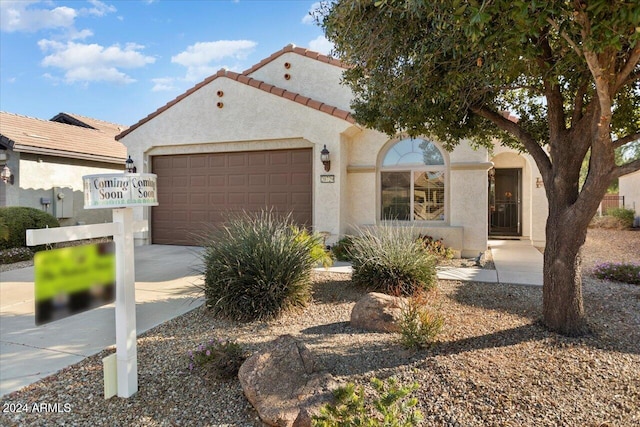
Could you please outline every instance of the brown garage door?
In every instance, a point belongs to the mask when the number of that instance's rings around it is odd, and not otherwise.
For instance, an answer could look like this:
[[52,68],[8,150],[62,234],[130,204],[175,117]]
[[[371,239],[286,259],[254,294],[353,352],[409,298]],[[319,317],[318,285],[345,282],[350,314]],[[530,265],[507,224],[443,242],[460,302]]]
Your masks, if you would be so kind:
[[255,212],[265,208],[271,208],[280,213],[293,212],[293,220],[300,225],[312,225],[312,149],[307,149],[159,156],[152,157],[152,170],[158,177],[158,206],[152,208],[152,242],[157,244],[198,245],[198,236],[213,225],[221,223],[230,212],[250,211]]

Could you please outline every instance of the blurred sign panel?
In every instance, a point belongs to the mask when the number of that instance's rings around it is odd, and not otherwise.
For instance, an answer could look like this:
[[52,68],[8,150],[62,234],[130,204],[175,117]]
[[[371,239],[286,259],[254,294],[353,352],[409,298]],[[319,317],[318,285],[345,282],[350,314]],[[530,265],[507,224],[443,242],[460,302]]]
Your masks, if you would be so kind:
[[115,208],[143,206],[157,206],[157,186],[156,181],[158,177],[154,174],[132,174],[126,173],[124,174],[112,174],[90,175],[83,176],[85,204],[83,208],[88,209]]
[[114,302],[115,298],[115,254],[113,242],[64,248],[39,252],[34,256],[35,294],[36,307],[35,311],[36,325],[40,325],[67,317],[71,315]]

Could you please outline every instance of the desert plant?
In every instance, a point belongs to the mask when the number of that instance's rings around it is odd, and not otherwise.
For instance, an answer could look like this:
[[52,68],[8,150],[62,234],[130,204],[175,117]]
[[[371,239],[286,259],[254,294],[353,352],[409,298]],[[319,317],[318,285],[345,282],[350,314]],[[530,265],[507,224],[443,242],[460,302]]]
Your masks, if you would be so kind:
[[434,290],[427,292],[419,292],[405,300],[401,309],[401,316],[399,322],[400,343],[406,348],[411,349],[418,349],[427,347],[433,343],[435,338],[442,329],[444,325],[444,318],[432,304]]
[[195,350],[188,352],[189,360],[189,370],[191,371],[197,368],[204,370],[206,376],[210,374],[216,378],[224,380],[234,378],[237,374],[240,367],[246,358],[242,347],[236,342],[228,340],[218,339],[213,339],[205,344],[202,344]]
[[8,264],[22,261],[31,260],[33,257],[33,252],[29,248],[25,247],[19,247],[17,248],[13,248],[0,250],[0,264]]
[[640,285],[640,265],[627,263],[604,263],[596,266],[593,272],[594,276],[601,279],[615,281],[632,284]]
[[204,268],[204,288],[207,306],[216,314],[240,321],[262,320],[276,317],[289,308],[305,306],[310,298],[311,272],[317,263],[312,254],[312,250],[317,246],[318,237],[300,238],[292,224],[290,216],[282,217],[270,211],[264,211],[256,214],[245,213],[231,217],[225,226],[205,241],[202,256]]
[[418,240],[422,243],[426,250],[434,255],[439,258],[444,259],[452,259],[454,256],[454,252],[452,248],[446,247],[444,243],[442,238],[436,239],[431,236],[427,235],[419,235]]
[[403,227],[393,223],[361,229],[361,234],[352,238],[352,246],[351,251],[353,272],[352,279],[355,283],[383,292],[396,295],[411,295],[420,290],[426,290],[436,285],[435,257],[425,250],[424,246],[415,239],[416,234],[411,227]]
[[311,246],[310,254],[316,263],[320,263],[325,269],[333,265],[333,258],[330,252],[327,251],[323,243],[324,239],[320,234],[316,233],[311,234],[306,229],[293,226],[292,229],[296,236],[296,240],[300,241]]
[[386,383],[374,377],[371,381],[375,394],[372,398],[367,396],[363,387],[357,387],[352,383],[334,390],[335,405],[328,404],[320,410],[320,414],[312,417],[312,425],[316,427],[384,426],[403,427],[412,427],[418,424],[423,418],[421,412],[415,408],[418,402],[415,397],[408,398],[408,396],[420,387],[416,382],[408,386],[402,386],[393,378],[388,379]]
[[[9,232],[7,239],[0,239],[0,249],[6,249],[26,246],[26,229],[37,229],[59,227],[59,223],[57,219],[51,215],[38,209],[26,207],[0,207],[0,221],[4,221]],[[44,245],[32,249],[37,250],[43,249]]]
[[633,225],[635,217],[635,212],[633,209],[619,208],[611,208],[606,211],[606,215],[616,218],[620,220],[623,228],[631,228]]
[[351,256],[350,251],[352,244],[352,236],[345,236],[334,244],[331,249],[333,254],[337,260],[342,261],[351,261]]

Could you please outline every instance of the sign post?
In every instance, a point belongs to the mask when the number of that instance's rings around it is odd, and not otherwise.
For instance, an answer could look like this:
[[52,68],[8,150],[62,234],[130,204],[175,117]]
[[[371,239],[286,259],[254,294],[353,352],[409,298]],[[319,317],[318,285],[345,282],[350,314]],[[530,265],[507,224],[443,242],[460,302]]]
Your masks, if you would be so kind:
[[116,289],[115,306],[117,377],[117,396],[128,398],[138,391],[136,314],[135,307],[135,273],[133,233],[147,230],[147,221],[133,222],[133,206],[157,206],[156,191],[156,174],[119,174],[91,175],[83,177],[85,193],[85,209],[100,209],[109,208],[113,209],[113,223],[65,227],[51,229],[27,230],[26,237],[29,246],[75,240],[112,236],[115,244],[116,266]]

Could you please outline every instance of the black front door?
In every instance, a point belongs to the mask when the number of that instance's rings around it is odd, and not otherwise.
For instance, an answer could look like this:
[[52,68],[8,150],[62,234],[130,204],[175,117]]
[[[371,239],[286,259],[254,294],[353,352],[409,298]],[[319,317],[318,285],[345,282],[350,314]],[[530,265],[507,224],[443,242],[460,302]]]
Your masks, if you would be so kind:
[[514,169],[493,169],[489,175],[489,234],[496,236],[522,236],[521,225],[522,169],[512,168]]

